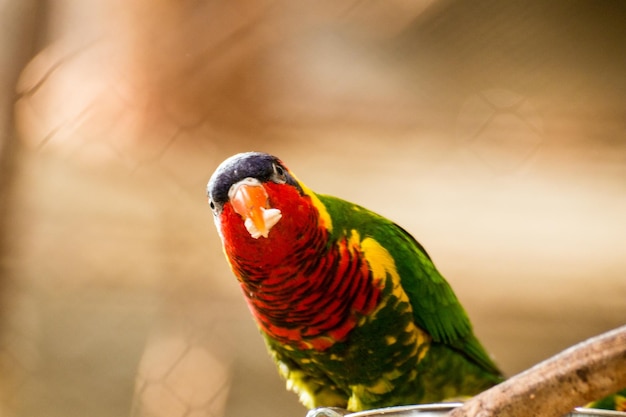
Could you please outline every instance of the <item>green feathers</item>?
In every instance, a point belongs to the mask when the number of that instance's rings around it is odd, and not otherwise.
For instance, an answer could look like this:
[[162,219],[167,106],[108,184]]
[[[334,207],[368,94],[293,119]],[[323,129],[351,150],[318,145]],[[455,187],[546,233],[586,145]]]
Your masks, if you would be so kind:
[[591,403],[586,406],[590,408],[594,408],[612,410],[626,412],[626,388],[621,390],[614,394],[608,396],[597,401]]
[[[336,229],[346,231],[352,223],[352,228],[359,231],[361,235],[370,237],[383,246],[393,259],[401,286],[410,300],[416,324],[427,332],[435,342],[441,342],[459,350],[491,373],[499,374],[498,370],[473,334],[469,318],[449,285],[437,270],[424,249],[410,234],[394,223],[366,209],[337,198],[326,196],[319,196],[326,206],[334,222]],[[375,257],[371,267],[375,268],[378,261]],[[348,218],[343,214],[351,212],[355,214]]]
[[[437,270],[421,245],[403,229],[391,221],[364,208],[334,197],[318,195],[333,221],[333,238],[337,239],[341,234],[357,232],[363,240],[361,244],[371,269],[375,270],[385,263],[392,296],[383,297],[383,303],[393,304],[398,298],[404,298],[409,305],[393,306],[395,313],[384,319],[378,317],[378,327],[383,327],[396,320],[395,316],[410,311],[410,318],[422,336],[420,343],[421,355],[416,355],[418,364],[412,391],[404,401],[393,400],[398,403],[415,403],[427,401],[440,401],[447,398],[473,395],[503,380],[501,373],[472,332],[472,328],[467,315],[449,285]],[[368,252],[368,242],[375,242],[382,250]],[[392,268],[387,258],[391,258]]]

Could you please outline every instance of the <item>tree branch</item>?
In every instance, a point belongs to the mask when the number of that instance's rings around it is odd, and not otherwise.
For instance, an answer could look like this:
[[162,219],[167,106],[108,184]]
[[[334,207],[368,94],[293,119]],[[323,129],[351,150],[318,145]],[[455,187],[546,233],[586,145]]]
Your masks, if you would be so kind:
[[450,412],[449,417],[520,417],[524,416],[561,417],[576,407],[611,394],[626,387],[626,325],[578,344],[539,364],[474,397],[458,408]]

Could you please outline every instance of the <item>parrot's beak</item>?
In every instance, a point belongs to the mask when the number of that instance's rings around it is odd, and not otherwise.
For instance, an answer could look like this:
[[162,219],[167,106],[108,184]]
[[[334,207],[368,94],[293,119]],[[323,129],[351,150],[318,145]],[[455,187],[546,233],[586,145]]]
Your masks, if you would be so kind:
[[231,186],[228,195],[233,208],[244,220],[244,225],[252,237],[256,239],[262,236],[267,238],[270,230],[280,219],[282,215],[279,209],[270,207],[268,195],[262,183],[254,178],[246,178]]

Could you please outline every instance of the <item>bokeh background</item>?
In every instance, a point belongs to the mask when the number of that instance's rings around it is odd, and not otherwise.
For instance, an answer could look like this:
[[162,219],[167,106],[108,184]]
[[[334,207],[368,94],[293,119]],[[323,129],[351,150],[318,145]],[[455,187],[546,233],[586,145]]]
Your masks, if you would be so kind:
[[626,3],[614,1],[565,1],[349,0],[306,2],[283,0],[54,0],[2,0],[0,6],[0,416],[264,417],[302,416],[305,412],[277,375],[222,255],[203,187],[220,161],[238,151],[259,150],[278,154],[312,189],[358,202],[400,223],[423,243],[468,310],[480,338],[510,376],[578,342],[626,322]]

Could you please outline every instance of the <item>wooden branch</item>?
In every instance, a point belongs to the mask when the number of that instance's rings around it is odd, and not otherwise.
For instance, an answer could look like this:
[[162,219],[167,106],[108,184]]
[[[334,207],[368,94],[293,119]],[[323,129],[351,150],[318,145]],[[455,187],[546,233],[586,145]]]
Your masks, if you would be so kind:
[[553,417],[562,417],[576,407],[626,388],[626,325],[574,346],[543,362],[470,399],[462,406],[450,412],[449,417],[526,417],[530,416]]

